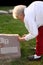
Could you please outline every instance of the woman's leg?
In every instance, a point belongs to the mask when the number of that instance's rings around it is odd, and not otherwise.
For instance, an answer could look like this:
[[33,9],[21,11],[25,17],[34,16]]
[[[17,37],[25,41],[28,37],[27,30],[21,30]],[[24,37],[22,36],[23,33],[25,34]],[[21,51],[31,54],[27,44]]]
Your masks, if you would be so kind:
[[38,36],[36,38],[36,55],[39,56],[43,55],[43,26],[42,26],[38,28]]
[[28,57],[28,58],[30,61],[37,60],[41,59],[41,57],[43,54],[43,26],[42,26],[38,28],[38,36],[36,38],[36,54],[29,56]]

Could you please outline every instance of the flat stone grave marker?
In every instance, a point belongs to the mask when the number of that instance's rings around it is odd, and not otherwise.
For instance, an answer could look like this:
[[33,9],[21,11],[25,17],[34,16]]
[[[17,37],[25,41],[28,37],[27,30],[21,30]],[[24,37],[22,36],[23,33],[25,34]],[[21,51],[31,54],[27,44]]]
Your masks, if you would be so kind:
[[18,34],[0,34],[0,59],[11,59],[20,58],[21,56],[20,48],[20,44],[18,40]]

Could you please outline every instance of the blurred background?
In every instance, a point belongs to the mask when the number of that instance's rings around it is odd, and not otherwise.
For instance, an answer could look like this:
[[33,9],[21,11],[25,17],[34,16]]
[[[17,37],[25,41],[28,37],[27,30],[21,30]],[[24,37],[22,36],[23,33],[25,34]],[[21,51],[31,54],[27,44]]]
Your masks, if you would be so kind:
[[0,0],[0,6],[3,6],[1,5],[6,6],[13,6],[23,4],[23,5],[27,5],[28,6],[31,2],[36,1],[42,1],[40,0]]

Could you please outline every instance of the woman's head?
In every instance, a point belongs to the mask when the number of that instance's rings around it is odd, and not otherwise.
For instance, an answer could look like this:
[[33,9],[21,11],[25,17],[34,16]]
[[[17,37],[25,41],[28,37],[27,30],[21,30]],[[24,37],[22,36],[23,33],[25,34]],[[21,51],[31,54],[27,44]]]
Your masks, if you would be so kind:
[[20,20],[24,17],[24,9],[27,7],[24,5],[17,5],[19,6],[15,6],[13,10],[13,18],[17,19],[21,19]]

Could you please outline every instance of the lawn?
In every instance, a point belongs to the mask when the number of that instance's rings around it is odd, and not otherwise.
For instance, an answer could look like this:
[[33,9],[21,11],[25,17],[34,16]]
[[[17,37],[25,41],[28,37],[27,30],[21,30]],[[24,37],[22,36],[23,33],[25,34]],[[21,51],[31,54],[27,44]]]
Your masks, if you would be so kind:
[[[12,14],[11,17],[8,13],[8,15],[3,15],[5,14],[1,15],[0,16],[0,33],[9,34],[19,34],[21,36],[28,33],[28,32],[25,27],[24,23],[23,23],[18,20],[13,19]],[[32,40],[24,42],[20,42],[21,56],[22,57],[16,60],[10,61],[12,62],[4,63],[3,61],[3,64],[0,60],[0,65],[3,65],[1,64],[6,65],[43,65],[43,56],[42,59],[39,61],[29,61],[27,58],[27,56],[31,55],[35,53],[35,51],[30,48],[35,47],[36,41],[35,43],[35,39],[32,39]],[[10,8],[14,8],[12,7],[0,7],[0,9],[7,10]]]

